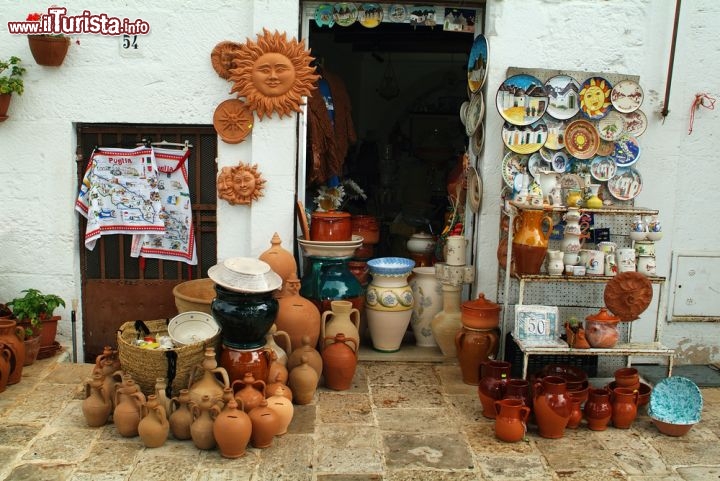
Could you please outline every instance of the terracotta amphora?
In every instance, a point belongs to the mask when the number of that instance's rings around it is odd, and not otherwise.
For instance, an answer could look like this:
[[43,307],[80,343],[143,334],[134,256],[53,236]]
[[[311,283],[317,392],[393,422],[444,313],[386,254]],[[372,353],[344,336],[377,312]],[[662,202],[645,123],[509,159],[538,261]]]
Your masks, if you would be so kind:
[[125,379],[120,387],[117,388],[115,395],[115,408],[113,412],[113,421],[119,434],[124,437],[134,437],[138,435],[138,426],[142,417],[142,408],[145,403],[146,399],[133,379]]
[[310,343],[310,338],[307,336],[303,336],[301,343],[291,354],[288,359],[288,363],[287,368],[289,372],[302,363],[301,359],[303,356],[307,356],[309,364],[316,372],[319,379],[322,374],[322,359],[321,355]]
[[495,329],[473,329],[463,326],[457,333],[455,339],[455,343],[457,351],[457,356],[461,370],[463,383],[471,385],[478,385],[480,381],[480,370],[482,364],[492,359],[497,355],[498,345],[498,335]]
[[613,390],[612,397],[612,423],[615,428],[626,429],[630,428],[637,415],[637,407],[639,391],[623,387],[617,387]]
[[159,403],[156,395],[152,394],[147,397],[143,410],[144,416],[138,426],[138,433],[144,445],[149,448],[156,448],[162,446],[167,439],[169,431],[169,425],[165,408],[162,404]]
[[11,367],[10,366],[11,359],[13,354],[10,348],[4,343],[0,342],[0,393],[5,391],[9,379],[10,371]]
[[220,362],[221,366],[226,370],[231,384],[235,381],[242,379],[247,372],[251,372],[255,379],[265,381],[268,376],[268,372],[271,361],[271,350],[265,347],[249,349],[239,349],[223,344],[221,353]]
[[292,402],[292,400],[287,398],[282,388],[278,387],[273,395],[268,397],[267,400],[268,407],[273,410],[277,414],[280,421],[277,435],[282,435],[286,433],[289,425],[291,423],[294,413],[294,408]]
[[530,408],[524,405],[520,399],[504,399],[494,402],[494,408],[496,411],[495,423],[494,427],[495,435],[500,440],[508,442],[516,442],[522,440],[526,433],[526,423],[530,412]]
[[275,325],[279,331],[286,332],[290,339],[287,354],[291,353],[293,348],[300,346],[303,336],[309,336],[311,345],[316,347],[320,336],[321,314],[315,303],[299,294],[301,286],[301,282],[296,275],[291,275],[286,281],[285,286],[283,290],[286,294],[278,300],[279,308],[275,321]]
[[89,427],[99,427],[105,425],[113,408],[110,393],[106,391],[104,386],[105,376],[99,372],[94,372],[91,378],[87,379],[85,383],[85,398],[82,403],[82,412]]
[[198,449],[209,450],[216,447],[216,441],[213,432],[213,416],[220,412],[218,407],[210,396],[204,394],[198,404],[191,400],[191,407],[193,415],[193,421],[190,427],[191,437],[193,443]]
[[12,354],[10,357],[10,373],[8,377],[7,385],[11,385],[20,381],[22,377],[22,372],[25,360],[24,331],[22,327],[18,326],[15,320],[9,319],[0,319],[0,342],[4,343],[10,350]]
[[251,372],[246,372],[244,376],[241,380],[237,380],[232,383],[232,387],[235,392],[235,398],[238,402],[242,401],[243,408],[245,412],[249,413],[249,411],[258,406],[265,400],[265,390],[266,384],[263,380],[255,379]]
[[213,424],[213,434],[220,452],[223,457],[230,458],[238,458],[244,455],[251,436],[252,426],[250,418],[234,398],[229,400],[225,407],[216,417]]
[[588,397],[583,409],[584,415],[587,421],[589,429],[597,431],[605,431],[612,416],[612,407],[610,399],[610,392],[605,389],[594,388],[589,390]]
[[535,384],[535,391],[533,399],[533,408],[540,436],[546,438],[554,439],[563,437],[565,429],[570,418],[572,406],[565,379],[557,376],[545,376],[543,379]]
[[191,439],[190,427],[192,423],[193,419],[190,403],[190,398],[189,389],[181,389],[177,397],[172,397],[172,411],[169,417],[169,422],[170,430],[174,438],[180,440],[186,440]]
[[357,345],[354,339],[348,338],[342,333],[338,333],[332,338],[329,336],[324,339],[326,341],[330,340],[333,344],[327,344],[323,350],[322,354],[324,379],[326,388],[340,391],[350,389],[357,365]]
[[353,347],[354,352],[359,347],[360,311],[354,308],[352,302],[344,300],[335,300],[330,302],[331,310],[322,313],[321,328],[321,351],[326,346],[332,344],[337,333],[343,333],[347,339],[352,339],[356,342]]
[[[277,393],[279,389],[279,392],[285,397],[292,402],[293,398],[293,394],[291,390],[286,383],[281,382],[279,378],[276,378],[274,382],[268,383],[266,386],[266,398],[270,397],[271,393]],[[289,372],[288,374],[288,382],[289,380]]]
[[252,409],[248,414],[252,424],[251,440],[250,441],[253,447],[263,449],[271,446],[275,435],[279,432],[281,425],[281,420],[274,410],[270,409],[266,400],[264,398],[260,405]]
[[[222,398],[224,388],[230,386],[230,380],[226,369],[217,365],[215,349],[211,347],[205,350],[203,361],[192,370],[189,378],[188,387],[191,401],[199,405],[205,395],[211,399],[218,400]],[[217,375],[221,376],[222,382],[218,379]]]
[[494,402],[503,398],[507,381],[510,377],[511,365],[508,361],[491,360],[481,364],[481,377],[478,386],[478,394],[483,408],[482,411],[483,416],[492,419],[496,417]]
[[301,364],[291,369],[289,374],[288,387],[293,391],[293,401],[295,404],[304,405],[312,402],[320,378],[314,368],[309,365],[309,359],[307,355],[303,355],[301,359]]
[[106,375],[112,374],[121,369],[121,365],[119,359],[118,350],[114,349],[110,346],[106,345],[103,349],[103,353],[97,356],[96,357],[95,366],[92,371],[102,371]]

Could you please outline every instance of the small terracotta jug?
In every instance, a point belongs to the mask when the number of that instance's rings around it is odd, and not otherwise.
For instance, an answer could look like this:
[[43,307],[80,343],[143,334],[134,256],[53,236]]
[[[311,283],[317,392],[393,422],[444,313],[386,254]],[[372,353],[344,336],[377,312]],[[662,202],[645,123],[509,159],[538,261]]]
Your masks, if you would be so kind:
[[279,275],[283,280],[283,288],[275,292],[275,297],[280,298],[286,295],[285,290],[285,284],[287,279],[292,275],[297,275],[297,264],[295,258],[292,253],[281,246],[282,241],[277,232],[275,232],[271,240],[271,247],[259,255],[258,258],[270,265],[271,269]]
[[[191,372],[188,385],[191,400],[199,405],[205,395],[214,400],[221,399],[224,388],[230,386],[230,381],[226,369],[218,366],[215,349],[211,347],[205,349],[204,358],[201,364],[196,366]],[[217,375],[221,375],[222,381],[218,379]]]
[[302,405],[311,403],[318,385],[319,377],[316,371],[309,364],[309,359],[307,355],[303,355],[301,359],[301,364],[293,368],[289,374],[288,387],[293,391],[293,403]]
[[106,424],[113,407],[109,393],[105,391],[104,384],[105,376],[99,372],[94,372],[91,378],[85,381],[86,397],[82,403],[82,412],[89,427],[98,427]]
[[199,404],[191,401],[193,416],[193,421],[190,427],[191,437],[194,444],[198,449],[207,450],[212,449],[216,446],[216,442],[213,432],[213,416],[219,412],[219,409],[213,400],[207,395],[203,395]]
[[565,379],[557,376],[546,376],[540,381],[535,383],[535,391],[533,399],[533,408],[540,435],[540,437],[554,439],[563,437],[565,429],[569,420],[571,413],[571,403]]
[[478,385],[480,381],[480,377],[481,365],[489,360],[494,359],[497,354],[498,344],[498,335],[495,329],[472,329],[464,326],[456,333],[455,340],[457,355],[461,370],[463,383],[471,385]]
[[321,350],[326,346],[330,345],[336,334],[342,332],[347,339],[352,339],[356,342],[354,348],[355,352],[359,346],[360,338],[359,332],[360,326],[360,313],[358,309],[354,308],[352,302],[345,300],[335,300],[330,302],[331,310],[322,313],[321,330]]
[[530,408],[524,405],[520,399],[504,399],[494,402],[494,408],[496,411],[495,423],[494,427],[495,435],[500,440],[508,442],[516,442],[522,440],[526,433],[526,423],[530,412]]
[[172,408],[171,403],[171,399],[168,395],[169,391],[166,378],[156,378],[155,391],[155,396],[156,394],[158,404],[164,408],[166,417],[170,415]]
[[133,379],[127,379],[123,381],[123,385],[116,390],[115,399],[115,408],[113,412],[113,421],[119,434],[124,437],[134,437],[138,435],[138,426],[142,417],[142,407],[147,400]]
[[338,333],[332,338],[326,336],[325,341],[331,340],[333,344],[327,344],[323,350],[322,355],[325,386],[334,390],[348,390],[352,385],[352,381],[354,377],[357,365],[357,345],[354,339],[348,338],[342,333]]
[[189,404],[191,400],[188,389],[181,389],[177,397],[173,397],[171,401],[173,406],[172,411],[169,417],[169,424],[170,430],[174,437],[179,440],[186,440],[191,439],[190,427],[192,423],[193,419],[191,408]]
[[506,383],[503,398],[506,399],[520,399],[525,406],[532,407],[532,404],[530,394],[529,381],[523,379],[511,378]]
[[594,388],[589,390],[588,399],[585,404],[583,411],[588,424],[589,429],[596,431],[605,431],[612,416],[612,407],[610,399],[610,395],[609,390]]
[[153,394],[148,396],[143,409],[144,416],[138,426],[138,433],[144,445],[149,448],[154,448],[162,446],[167,439],[169,431],[169,425],[164,406],[158,402],[157,396]]
[[629,388],[617,387],[613,390],[612,399],[612,423],[615,428],[626,429],[630,428],[637,415],[637,405],[639,394],[637,390],[634,391]]
[[252,423],[251,442],[252,446],[256,448],[267,448],[271,446],[275,435],[279,432],[281,425],[281,420],[274,410],[270,409],[266,400],[264,398],[260,405],[252,409],[248,414]]
[[278,387],[273,395],[267,398],[268,407],[273,410],[277,414],[280,421],[277,435],[282,435],[286,433],[289,425],[291,423],[294,413],[294,408],[291,400],[286,397],[281,387]]
[[111,346],[106,345],[103,349],[103,353],[97,356],[93,371],[97,370],[102,371],[106,375],[114,373],[120,370],[121,366],[118,354],[118,350],[113,349]]
[[213,434],[220,452],[223,457],[230,458],[237,458],[244,455],[251,436],[252,428],[250,417],[244,411],[241,405],[239,406],[235,399],[231,398],[225,407],[216,417],[213,424]]
[[572,394],[570,395],[571,407],[571,413],[570,417],[568,421],[567,428],[574,429],[578,428],[580,426],[583,416],[581,405],[582,403],[582,399]]
[[494,402],[503,398],[507,381],[510,377],[511,365],[508,361],[491,360],[481,365],[481,377],[478,387],[478,394],[483,408],[482,413],[486,418],[494,419],[496,415]]
[[[270,329],[270,330],[266,336],[266,343],[264,347],[270,350],[276,354],[278,362],[284,366],[287,366],[288,353],[292,351],[292,342],[287,332],[278,330],[277,325],[273,324]],[[278,345],[275,339],[276,337],[281,338],[283,341],[285,348]]]
[[301,364],[301,360],[303,356],[307,356],[308,360],[307,361],[310,366],[316,371],[318,378],[322,375],[322,359],[321,355],[310,343],[310,338],[304,335],[298,348],[294,349],[288,359],[288,363],[287,368],[289,372]]
[[281,382],[276,378],[275,382],[270,383],[266,385],[266,398],[270,397],[271,393],[275,393],[279,390],[282,394],[285,397],[292,402],[293,398],[293,394],[291,390],[286,383]]
[[246,372],[242,380],[237,380],[232,383],[232,387],[235,392],[235,398],[238,402],[242,401],[244,411],[249,413],[252,409],[260,405],[265,398],[265,389],[266,385],[264,381],[255,379],[251,372]]
[[271,360],[268,372],[267,378],[265,380],[266,382],[270,382],[270,380],[278,381],[283,383],[287,383],[288,375],[289,374],[286,365],[282,364],[278,359],[277,354],[273,351],[269,351]]

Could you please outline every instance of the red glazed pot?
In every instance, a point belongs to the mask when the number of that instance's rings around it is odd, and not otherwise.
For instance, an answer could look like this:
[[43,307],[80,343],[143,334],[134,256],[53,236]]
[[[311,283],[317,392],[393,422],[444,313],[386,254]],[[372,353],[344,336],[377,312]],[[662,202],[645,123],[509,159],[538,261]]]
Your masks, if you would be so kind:
[[539,382],[535,384],[535,392],[533,400],[533,406],[536,420],[539,430],[540,437],[554,439],[563,437],[565,429],[570,419],[572,406],[566,383],[564,379],[556,376],[546,376]]
[[312,241],[351,241],[352,235],[351,214],[347,212],[337,211],[329,211],[327,212],[312,212],[311,219],[310,235]]
[[637,415],[637,405],[639,393],[628,388],[618,387],[613,391],[612,412],[612,423],[615,428],[626,429],[630,428]]
[[511,363],[505,361],[491,360],[481,365],[481,377],[478,387],[478,394],[483,408],[482,415],[493,420],[496,416],[494,402],[503,398],[507,381],[510,377]]
[[610,399],[610,392],[605,389],[591,389],[588,395],[588,399],[584,407],[583,411],[588,424],[589,429],[597,431],[601,431],[605,430],[612,416],[612,407]]

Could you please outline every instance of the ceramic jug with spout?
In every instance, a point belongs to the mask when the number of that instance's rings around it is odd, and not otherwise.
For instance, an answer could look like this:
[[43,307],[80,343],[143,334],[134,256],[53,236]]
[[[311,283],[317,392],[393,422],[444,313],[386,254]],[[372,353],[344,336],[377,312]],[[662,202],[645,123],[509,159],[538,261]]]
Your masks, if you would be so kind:
[[549,238],[553,227],[552,218],[542,210],[536,209],[523,209],[514,220],[514,226],[515,234],[513,238],[513,255],[517,274],[539,274],[547,250]]

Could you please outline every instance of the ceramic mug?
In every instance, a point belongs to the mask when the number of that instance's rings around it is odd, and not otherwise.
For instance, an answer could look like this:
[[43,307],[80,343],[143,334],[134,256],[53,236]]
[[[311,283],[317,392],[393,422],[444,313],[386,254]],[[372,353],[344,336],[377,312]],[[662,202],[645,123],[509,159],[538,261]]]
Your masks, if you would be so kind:
[[597,246],[598,250],[602,251],[607,254],[613,253],[615,252],[617,248],[617,244],[614,242],[604,241],[597,244]]
[[646,276],[656,276],[656,265],[655,256],[649,255],[640,255],[637,259],[637,271],[641,273]]
[[634,272],[636,269],[635,250],[631,248],[623,248],[617,250],[617,269],[619,273],[626,272]]
[[565,252],[563,256],[563,261],[565,265],[577,265],[579,262],[579,257],[578,253],[569,252]]
[[612,276],[616,275],[618,269],[617,268],[616,253],[605,253],[605,259],[604,276]]
[[447,253],[446,256],[446,263],[451,266],[464,266],[466,263],[466,250],[467,240],[464,236],[458,235],[452,235],[447,237],[446,242]]
[[589,275],[604,275],[605,253],[601,251],[597,250],[587,250],[587,259],[585,264],[586,268],[586,273]]
[[636,256],[640,256],[647,255],[654,256],[656,252],[655,249],[655,241],[635,241],[634,246]]

